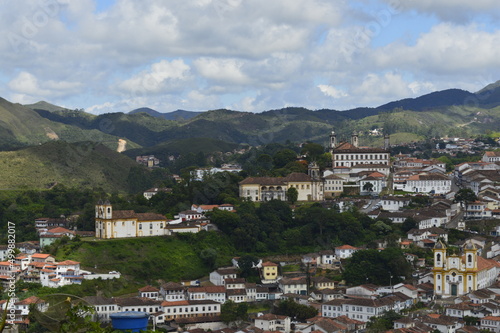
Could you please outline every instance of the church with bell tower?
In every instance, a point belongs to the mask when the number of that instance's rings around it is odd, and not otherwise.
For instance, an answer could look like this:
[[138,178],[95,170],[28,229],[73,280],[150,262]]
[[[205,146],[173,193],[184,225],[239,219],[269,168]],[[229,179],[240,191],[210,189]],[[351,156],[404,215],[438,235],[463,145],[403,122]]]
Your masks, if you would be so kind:
[[491,259],[485,259],[478,255],[478,250],[472,240],[467,241],[463,246],[461,253],[450,253],[446,245],[440,239],[435,245],[433,250],[434,264],[433,270],[434,286],[434,292],[436,296],[445,297],[461,296],[476,290],[488,287],[494,283],[500,271],[500,263]]

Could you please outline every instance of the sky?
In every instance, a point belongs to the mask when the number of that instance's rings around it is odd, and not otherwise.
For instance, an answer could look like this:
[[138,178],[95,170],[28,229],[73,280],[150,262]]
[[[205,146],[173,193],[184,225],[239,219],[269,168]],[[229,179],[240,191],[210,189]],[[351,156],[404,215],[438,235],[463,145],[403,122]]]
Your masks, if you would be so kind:
[[170,112],[178,109],[196,111],[224,108],[241,111],[258,112],[292,106],[315,110],[325,108],[343,110],[365,106],[372,107],[403,98],[414,97],[438,90],[458,88],[474,92],[500,79],[500,2],[496,0],[184,0],[30,0],[16,1],[0,0],[0,97],[16,103],[29,104],[42,100],[72,109],[84,109],[89,113],[127,112],[140,107],[149,107],[161,112]]

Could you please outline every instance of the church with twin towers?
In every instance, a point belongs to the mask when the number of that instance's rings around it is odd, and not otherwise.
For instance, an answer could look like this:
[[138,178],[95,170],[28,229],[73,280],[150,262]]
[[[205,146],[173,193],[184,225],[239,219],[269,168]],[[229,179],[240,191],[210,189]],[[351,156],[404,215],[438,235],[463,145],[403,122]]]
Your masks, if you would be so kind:
[[281,200],[287,200],[287,192],[289,188],[296,188],[298,193],[298,201],[321,201],[347,192],[351,194],[365,194],[366,184],[370,183],[370,191],[379,191],[386,186],[387,178],[390,172],[390,162],[389,135],[384,135],[384,146],[380,148],[366,147],[359,147],[359,136],[355,131],[351,136],[350,140],[338,141],[337,134],[332,130],[329,139],[329,151],[332,156],[332,168],[321,171],[317,163],[311,162],[308,166],[308,174],[302,173],[292,173],[285,177],[249,177],[239,183],[239,191],[240,197],[247,198],[252,201],[260,202],[274,199]]

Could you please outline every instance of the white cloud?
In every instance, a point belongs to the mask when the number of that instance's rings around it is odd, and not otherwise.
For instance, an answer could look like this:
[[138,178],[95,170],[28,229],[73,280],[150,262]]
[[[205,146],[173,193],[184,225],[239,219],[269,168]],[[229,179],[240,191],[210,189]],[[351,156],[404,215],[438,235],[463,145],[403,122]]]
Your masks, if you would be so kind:
[[195,60],[193,63],[200,75],[205,78],[220,83],[244,85],[250,82],[250,78],[245,75],[242,71],[241,68],[244,62],[242,60],[234,59],[228,59],[208,58],[204,57]]
[[366,76],[358,87],[353,88],[354,95],[359,96],[362,102],[370,106],[375,106],[383,103],[388,102],[388,98],[395,98],[397,99],[411,96],[411,91],[407,83],[400,74],[393,73],[389,72],[382,75],[374,74],[369,74]]
[[62,81],[55,81],[51,80],[44,82],[40,82],[37,77],[30,73],[22,71],[7,84],[13,93],[12,97],[13,101],[23,103],[27,101],[32,102],[42,100],[48,100],[59,97],[78,93],[81,86],[81,84],[76,82]]
[[190,66],[185,63],[182,59],[177,59],[170,62],[166,60],[161,61],[152,65],[150,69],[143,71],[118,85],[123,90],[129,93],[149,94],[162,93],[169,93],[181,89],[190,79]]
[[398,43],[391,44],[374,52],[374,58],[376,65],[382,68],[390,68],[395,66],[413,71],[418,70],[438,74],[454,74],[461,76],[467,73],[489,73],[492,68],[498,68],[500,64],[500,49],[495,45],[500,45],[500,29],[492,33],[479,30],[476,25],[458,26],[448,23],[444,23],[436,26],[427,33],[420,36],[415,45],[405,45]]
[[[137,107],[148,106],[164,112],[180,108],[203,109],[226,107],[256,112],[290,105],[317,108],[329,107],[339,109],[355,106],[374,105],[439,89],[456,87],[477,90],[500,77],[500,30],[497,18],[499,9],[496,0],[441,0],[360,0],[356,3],[326,0],[194,0],[190,1],[154,0],[139,2],[132,0],[116,0],[111,6],[97,10],[97,0],[28,0],[22,1],[5,1],[0,4],[0,26],[6,38],[0,39],[0,78],[5,96],[20,101],[43,99],[97,112],[112,111],[128,111]],[[394,15],[373,40],[362,35],[370,20],[376,20],[380,12],[392,8]],[[405,18],[423,18],[423,26],[404,26]],[[408,30],[412,37],[407,40],[395,29]]]
[[329,85],[318,85],[318,87],[321,91],[321,92],[327,96],[337,99],[342,97],[346,97],[349,95],[348,94],[341,90]]

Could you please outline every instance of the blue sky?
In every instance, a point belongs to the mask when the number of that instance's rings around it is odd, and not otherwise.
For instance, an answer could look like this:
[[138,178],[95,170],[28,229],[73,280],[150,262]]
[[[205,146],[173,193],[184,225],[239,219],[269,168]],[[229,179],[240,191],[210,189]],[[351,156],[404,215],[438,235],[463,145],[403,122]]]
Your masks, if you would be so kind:
[[393,100],[417,96],[437,90],[456,88],[474,91],[500,79],[500,5],[497,0],[357,0],[353,1],[309,0],[185,0],[146,0],[141,2],[130,0],[42,0],[27,0],[22,2],[4,1],[0,4],[0,25],[2,32],[0,43],[0,96],[10,101],[25,104],[43,100],[70,108],[83,108],[91,113],[124,112],[141,107],[150,107],[161,112],[177,110],[207,110],[221,108],[254,112],[291,106],[298,106],[313,109],[327,108],[341,110],[362,106],[377,106]]

